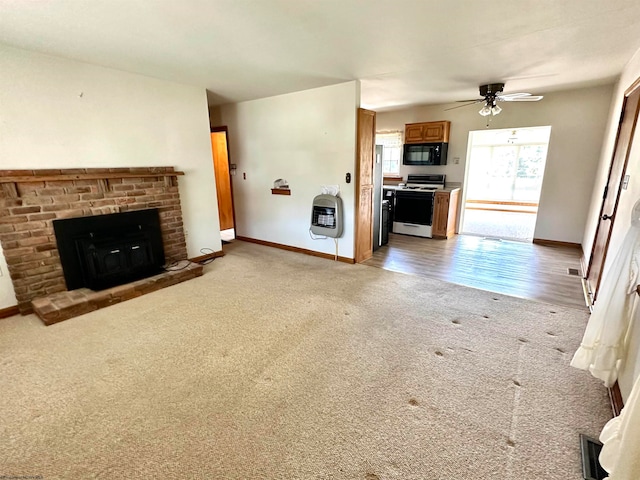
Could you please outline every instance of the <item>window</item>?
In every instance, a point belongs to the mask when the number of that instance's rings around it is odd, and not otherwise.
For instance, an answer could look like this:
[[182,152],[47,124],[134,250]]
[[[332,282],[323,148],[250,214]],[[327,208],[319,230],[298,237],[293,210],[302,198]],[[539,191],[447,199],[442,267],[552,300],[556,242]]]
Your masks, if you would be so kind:
[[524,202],[537,202],[539,198],[547,151],[547,144],[530,144],[528,145],[515,145],[473,146],[471,155],[472,159],[469,174],[470,180],[468,184],[467,199],[479,199]]
[[388,176],[398,176],[400,173],[400,164],[402,153],[402,131],[391,131],[389,132],[381,132],[376,134],[376,145],[380,145],[383,147],[382,162],[383,175]]

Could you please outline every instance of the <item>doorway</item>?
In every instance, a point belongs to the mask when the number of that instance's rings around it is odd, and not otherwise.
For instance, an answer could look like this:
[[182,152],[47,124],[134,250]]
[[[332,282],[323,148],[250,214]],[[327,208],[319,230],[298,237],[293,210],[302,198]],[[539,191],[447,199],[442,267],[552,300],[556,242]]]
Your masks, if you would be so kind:
[[463,191],[465,196],[463,206],[460,233],[496,238],[529,242],[533,240],[551,129],[551,126],[532,127],[470,132],[466,179]]
[[622,185],[628,162],[640,110],[640,78],[625,92],[615,145],[609,169],[607,183],[603,193],[597,226],[586,273],[586,285],[592,303],[596,301],[605,262],[608,251],[611,234],[617,211]]
[[223,242],[228,242],[235,238],[235,217],[233,203],[233,197],[228,147],[227,127],[219,127],[211,130],[211,138],[214,172],[216,186],[219,218],[221,234],[221,238]]

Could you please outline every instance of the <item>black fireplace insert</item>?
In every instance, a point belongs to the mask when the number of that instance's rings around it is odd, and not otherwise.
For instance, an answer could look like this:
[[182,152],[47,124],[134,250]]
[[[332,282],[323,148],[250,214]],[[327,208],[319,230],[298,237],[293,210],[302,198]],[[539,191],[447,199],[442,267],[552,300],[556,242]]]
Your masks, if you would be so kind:
[[85,287],[95,290],[99,290],[130,282],[160,273],[165,262],[158,209],[150,209],[129,212],[54,220],[53,224],[67,288],[69,290]]

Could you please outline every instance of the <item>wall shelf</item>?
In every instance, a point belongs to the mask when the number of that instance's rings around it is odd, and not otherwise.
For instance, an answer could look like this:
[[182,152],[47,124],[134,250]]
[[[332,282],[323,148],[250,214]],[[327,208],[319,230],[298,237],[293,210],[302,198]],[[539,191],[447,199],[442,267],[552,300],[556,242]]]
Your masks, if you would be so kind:
[[290,189],[276,188],[272,188],[271,191],[273,195],[291,195],[291,191]]

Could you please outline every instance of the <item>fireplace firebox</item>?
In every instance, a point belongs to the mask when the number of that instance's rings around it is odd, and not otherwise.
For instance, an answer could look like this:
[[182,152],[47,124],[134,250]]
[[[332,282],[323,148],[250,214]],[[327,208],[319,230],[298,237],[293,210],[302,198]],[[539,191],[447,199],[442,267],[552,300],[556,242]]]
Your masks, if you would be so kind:
[[158,209],[148,209],[129,212],[54,220],[53,224],[65,280],[68,290],[86,287],[96,291],[130,282],[160,273],[165,262]]

